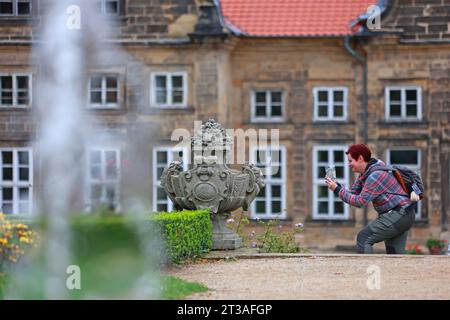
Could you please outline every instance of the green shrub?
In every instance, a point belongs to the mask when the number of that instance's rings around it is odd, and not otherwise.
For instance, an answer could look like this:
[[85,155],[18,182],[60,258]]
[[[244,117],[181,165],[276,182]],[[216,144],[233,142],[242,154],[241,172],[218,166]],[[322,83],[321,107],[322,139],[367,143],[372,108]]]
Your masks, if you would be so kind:
[[[159,278],[157,269],[162,257],[164,262],[178,263],[207,251],[211,248],[211,223],[208,211],[183,211],[172,213],[156,213],[145,218],[141,217],[97,214],[83,214],[71,216],[68,225],[70,232],[70,263],[79,267],[81,271],[81,290],[70,290],[68,298],[74,299],[98,297],[111,298],[132,297],[135,290],[140,290],[141,286],[152,288],[159,287],[156,283],[151,284]],[[4,286],[17,288],[17,296],[26,299],[38,299],[45,298],[46,251],[44,247],[38,247],[34,255],[27,255],[19,269],[9,270],[15,274],[0,274],[0,297],[4,295]],[[36,232],[45,240],[48,223],[41,221],[30,221],[35,227]],[[144,279],[149,279],[148,284],[142,284]]]
[[446,240],[442,240],[440,239],[434,238],[430,236],[427,240],[426,245],[426,247],[430,249],[431,248],[435,247],[440,249],[441,250],[445,248],[446,246]]
[[[210,250],[212,245],[212,227],[208,210],[196,210],[198,211],[162,212],[152,214],[148,220],[143,222],[125,215],[104,214],[104,212],[97,212],[87,215],[83,213],[71,217],[70,222],[72,250],[73,255],[82,257],[86,259],[100,255],[112,249],[132,251],[137,252],[143,244],[139,241],[152,242],[153,247],[161,246],[161,241],[164,248],[163,252],[153,252],[153,257],[163,258],[167,262],[179,263],[185,259],[192,258]],[[8,216],[8,220],[15,223],[24,222],[34,226],[36,230],[44,232],[47,226],[44,219],[32,220],[28,218]],[[142,234],[137,233],[137,225],[141,230]]]
[[303,224],[296,224],[291,231],[274,232],[274,228],[278,229],[281,227],[280,223],[278,219],[274,219],[266,222],[262,221],[257,222],[265,227],[264,234],[258,237],[259,243],[259,252],[264,253],[295,253],[307,251],[303,248],[299,247],[295,240],[295,234],[298,233],[303,232]]
[[156,222],[159,229],[163,236],[165,250],[168,260],[177,264],[187,258],[193,258],[201,254],[210,250],[212,246],[212,227],[210,219],[210,215],[208,210],[200,210],[196,211],[186,211],[166,213],[159,213],[153,216],[152,220]]
[[250,233],[242,231],[246,226],[250,224],[250,220],[243,211],[234,211],[227,221],[227,227],[237,233],[243,240],[244,245],[249,246],[252,248],[258,248],[258,252],[263,253],[290,253],[307,252],[307,249],[298,245],[295,239],[295,234],[300,233],[304,231],[304,227],[302,223],[298,223],[293,226],[291,230],[282,231],[282,226],[279,219],[262,220],[259,218],[255,218],[254,221],[258,225],[263,226],[262,234],[254,230]]
[[[92,217],[80,216],[72,219],[72,234],[73,252],[75,256],[94,258],[112,249],[132,251],[137,254],[142,248],[142,241],[146,241],[144,245],[153,249],[160,248],[164,250],[158,252],[154,251],[150,253],[155,260],[177,264],[188,258],[193,258],[211,249],[212,243],[212,229],[209,212],[205,210],[197,211],[163,212],[153,214],[148,221],[143,222],[122,216],[106,216],[102,215]],[[140,236],[137,227],[142,232]]]
[[123,295],[127,296],[135,286],[141,276],[151,267],[151,256],[148,260],[143,253],[143,242],[147,239],[141,239],[137,233],[135,221],[127,217],[117,216],[80,215],[70,219],[71,239],[71,252],[73,264],[80,267],[81,273],[82,290],[74,290],[70,292],[73,298],[85,298],[91,295],[95,296],[113,298]]
[[140,243],[140,238],[136,231],[136,225],[125,217],[121,216],[102,217],[92,216],[92,217],[84,215],[72,218],[70,223],[71,234],[72,252],[74,256],[80,256],[88,258],[103,254],[109,250],[113,249],[118,250],[125,249],[135,251],[139,251]]

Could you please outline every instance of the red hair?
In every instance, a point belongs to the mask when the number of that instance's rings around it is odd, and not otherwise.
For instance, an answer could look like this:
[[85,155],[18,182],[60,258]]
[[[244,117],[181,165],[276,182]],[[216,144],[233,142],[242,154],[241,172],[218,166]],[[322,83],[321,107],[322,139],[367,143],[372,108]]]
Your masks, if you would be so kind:
[[346,152],[347,156],[349,153],[350,155],[354,160],[358,160],[359,156],[362,156],[365,162],[369,162],[371,158],[371,152],[369,148],[364,144],[356,144],[351,146],[350,146],[348,150]]

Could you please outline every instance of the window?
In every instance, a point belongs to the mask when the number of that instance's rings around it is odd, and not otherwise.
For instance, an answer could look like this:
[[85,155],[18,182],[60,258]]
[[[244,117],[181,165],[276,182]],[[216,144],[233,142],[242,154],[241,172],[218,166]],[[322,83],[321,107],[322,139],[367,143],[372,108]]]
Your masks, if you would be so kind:
[[178,161],[182,162],[183,166],[183,170],[187,170],[188,156],[187,149],[183,148],[163,147],[158,147],[153,150],[153,210],[158,212],[163,211],[169,212],[173,210],[173,203],[168,197],[164,189],[160,185],[160,179],[164,169],[173,161]]
[[121,8],[120,7],[120,0],[101,0],[97,3],[98,7],[98,11],[103,15],[108,16],[118,16],[120,13]]
[[421,87],[386,87],[385,92],[385,116],[386,120],[402,120],[400,121],[409,120],[421,120],[422,116],[421,95]]
[[325,182],[326,167],[331,166],[335,166],[336,172],[336,180],[343,185],[349,185],[349,171],[345,151],[348,149],[344,146],[316,146],[313,151],[313,219],[325,219],[329,220],[336,219],[348,219],[348,205],[344,204],[342,200],[335,196],[333,192],[329,190]]
[[[387,164],[396,165],[401,165],[406,166],[418,173],[420,176],[421,165],[420,156],[420,150],[415,149],[411,148],[412,149],[404,148],[397,149],[391,149],[387,151]],[[422,219],[421,206],[421,202],[414,202],[416,215],[416,219]]]
[[324,121],[347,120],[347,98],[348,92],[347,88],[343,87],[317,87],[313,89],[314,107],[314,121]]
[[0,107],[27,107],[31,106],[31,75],[18,75],[20,74],[10,75],[0,74]]
[[110,211],[118,210],[119,206],[119,193],[120,171],[120,151],[117,149],[102,149],[92,149],[88,150],[88,204],[89,210],[93,210],[100,205],[105,205]]
[[31,0],[0,0],[0,16],[30,16],[31,14]]
[[119,83],[117,75],[95,75],[90,77],[89,86],[89,103],[90,107],[95,108],[119,108]]
[[265,178],[265,185],[256,197],[252,204],[252,218],[273,218],[286,219],[286,152],[285,147],[281,146],[277,148],[254,148],[251,151],[251,161],[262,170]]
[[175,73],[153,73],[151,77],[151,105],[157,107],[187,107],[187,92],[186,73],[180,72]]
[[256,122],[261,121],[265,121],[269,122],[274,121],[282,121],[284,117],[283,112],[284,107],[283,96],[283,92],[280,90],[265,90],[259,90],[257,91],[253,91],[252,96],[252,121]]
[[32,184],[33,176],[32,153],[30,149],[0,149],[1,182],[0,197],[0,201],[1,207],[0,211],[6,214],[15,214],[26,215],[31,213],[32,209]]

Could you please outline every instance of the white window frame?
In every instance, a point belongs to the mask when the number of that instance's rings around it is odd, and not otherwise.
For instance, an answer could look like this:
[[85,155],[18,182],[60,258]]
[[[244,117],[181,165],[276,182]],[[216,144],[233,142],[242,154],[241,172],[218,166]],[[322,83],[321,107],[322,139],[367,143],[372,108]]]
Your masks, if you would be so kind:
[[[188,93],[187,72],[152,72],[150,78],[150,101],[151,107],[158,108],[187,108]],[[180,103],[172,103],[172,92],[173,91],[172,78],[174,76],[181,76],[183,83],[183,101]],[[166,77],[166,89],[167,99],[166,103],[162,104],[161,103],[157,103],[156,98],[157,97],[156,90],[157,90],[156,83],[156,76],[162,76]]]
[[[268,166],[261,168],[264,175],[265,189],[265,199],[266,215],[256,214],[256,198],[251,205],[251,218],[270,219],[278,218],[278,219],[282,220],[287,218],[287,194],[286,185],[287,155],[286,148],[283,144],[277,147],[269,147],[271,146],[264,147],[252,146],[250,149],[250,162],[256,164],[257,164],[257,152],[261,150],[265,151],[267,156],[266,160]],[[282,159],[280,163],[282,173],[280,178],[273,178],[271,172],[269,172],[272,165],[271,152],[280,150]],[[271,202],[273,199],[271,185],[281,185],[281,196],[279,200],[281,201],[281,214],[272,213],[271,206]]]
[[[24,213],[19,212],[20,205],[19,192],[19,188],[29,188],[28,199],[28,215],[32,215],[33,205],[33,153],[31,148],[0,148],[0,152],[13,152],[13,163],[12,167],[13,171],[13,181],[3,181],[3,172],[0,173],[0,188],[13,188],[13,210],[12,215],[20,215]],[[29,170],[29,181],[19,181],[19,165],[18,152],[28,152],[29,162],[28,166]],[[0,192],[0,212],[2,212],[3,201],[2,197],[4,193]],[[3,170],[3,164],[2,160],[4,158],[0,156],[0,170]]]
[[329,155],[327,164],[323,163],[319,163],[325,166],[335,165],[334,156],[333,151],[342,151],[344,161],[343,165],[344,169],[344,179],[336,179],[343,187],[348,186],[350,181],[349,176],[349,169],[347,157],[345,153],[349,146],[339,145],[317,145],[313,147],[313,174],[312,178],[313,190],[313,220],[349,220],[349,205],[343,202],[344,214],[334,214],[333,210],[334,206],[334,201],[338,199],[342,201],[341,199],[336,197],[332,191],[328,189],[328,215],[318,213],[318,204],[319,200],[318,195],[318,186],[327,186],[325,182],[325,177],[318,177],[318,169],[319,165],[317,156],[319,151],[327,151]]
[[[314,87],[313,90],[314,115],[314,121],[318,122],[323,121],[347,121],[348,115],[348,87]],[[343,115],[339,117],[334,116],[334,97],[333,92],[342,90],[343,94],[343,105],[342,103],[343,111]],[[319,91],[326,91],[328,94],[327,108],[328,108],[328,117],[319,116]]]
[[[121,152],[120,148],[114,147],[87,147],[86,164],[86,184],[87,184],[85,197],[87,205],[87,211],[90,212],[94,209],[91,202],[91,190],[93,184],[100,184],[102,187],[102,194],[100,202],[107,205],[106,192],[105,186],[109,183],[114,183],[116,187],[116,198],[114,203],[115,207],[115,212],[119,212],[121,208]],[[117,169],[118,170],[116,179],[106,179],[106,167],[105,152],[109,151],[113,151],[116,153]],[[101,159],[100,163],[101,169],[101,175],[100,179],[91,179],[91,168],[90,155],[92,151],[101,151]]]
[[[32,3],[34,1],[30,0],[12,0],[8,2],[12,2],[13,12],[12,14],[4,14],[0,13],[0,17],[30,17],[32,14],[33,10]],[[28,2],[30,5],[30,13],[25,15],[23,14],[19,15],[18,12],[18,3],[20,3],[21,2]]]
[[[121,11],[121,5],[120,0],[101,0],[101,13],[102,15],[112,17],[119,16]],[[117,13],[113,14],[109,13],[106,12],[106,2],[117,2]]]
[[[400,122],[409,121],[422,121],[422,90],[420,86],[385,86],[385,120],[391,122],[395,122],[402,121]],[[406,114],[406,90],[417,90],[417,116],[413,117],[407,117]],[[395,90],[401,91],[401,102],[400,106],[401,110],[401,115],[394,117],[390,116],[390,91]]]
[[[12,105],[2,104],[1,100],[2,84],[0,80],[0,108],[16,108],[23,109],[30,108],[32,105],[32,96],[33,98],[32,89],[33,88],[32,81],[32,74],[30,73],[0,73],[0,77],[12,77],[12,85],[13,83],[12,91],[12,95],[13,101]],[[28,96],[29,103],[27,104],[18,104],[18,84],[17,77],[22,77],[20,76],[24,76],[28,77],[28,92],[29,98]]]
[[[421,166],[422,162],[421,155],[421,150],[417,148],[413,147],[393,147],[395,148],[390,148],[386,150],[386,163],[390,165],[392,164],[391,161],[391,151],[417,151],[418,163],[417,165],[406,164],[400,163],[396,163],[393,165],[400,165],[405,166],[416,172],[420,175],[421,173]],[[422,203],[418,201],[417,206],[416,219],[418,220],[423,219],[422,214],[422,207],[421,209]]]
[[[251,122],[283,122],[285,119],[285,104],[284,89],[253,89],[251,96]],[[256,96],[257,92],[264,92],[266,96],[266,103],[265,101],[266,109],[266,116],[256,116]],[[270,116],[272,107],[271,96],[274,92],[281,94],[281,116]]]
[[158,200],[157,195],[158,188],[160,188],[160,182],[161,182],[160,178],[157,174],[158,169],[157,156],[157,152],[167,152],[167,162],[164,167],[167,168],[169,164],[173,161],[173,153],[183,151],[183,156],[182,161],[183,171],[188,170],[188,148],[184,147],[157,146],[153,148],[152,177],[153,175],[153,199],[152,203],[153,211],[155,212],[158,210],[157,207],[158,204],[167,204],[167,211],[169,212],[173,210],[174,206],[172,202],[169,197],[166,197],[166,200],[162,201],[163,200]]
[[[118,74],[93,74],[89,76],[88,87],[88,107],[91,109],[119,109],[120,105],[120,78]],[[101,97],[102,103],[91,103],[91,82],[93,77],[101,77]],[[117,94],[117,102],[113,103],[107,103],[106,100],[108,90],[106,86],[106,77],[112,77],[116,78],[117,84],[116,90]]]

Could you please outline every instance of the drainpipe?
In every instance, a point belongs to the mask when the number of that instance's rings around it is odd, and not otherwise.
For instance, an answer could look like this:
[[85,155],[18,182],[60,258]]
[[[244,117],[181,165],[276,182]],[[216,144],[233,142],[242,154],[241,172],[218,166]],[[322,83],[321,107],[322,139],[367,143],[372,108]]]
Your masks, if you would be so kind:
[[[359,54],[353,49],[350,46],[350,40],[351,36],[346,36],[345,38],[344,45],[345,49],[355,58],[362,67],[363,85],[362,105],[363,111],[363,143],[366,144],[368,143],[368,103],[367,80],[367,58]],[[363,221],[365,227],[368,223],[368,210],[367,205],[364,209]]]

